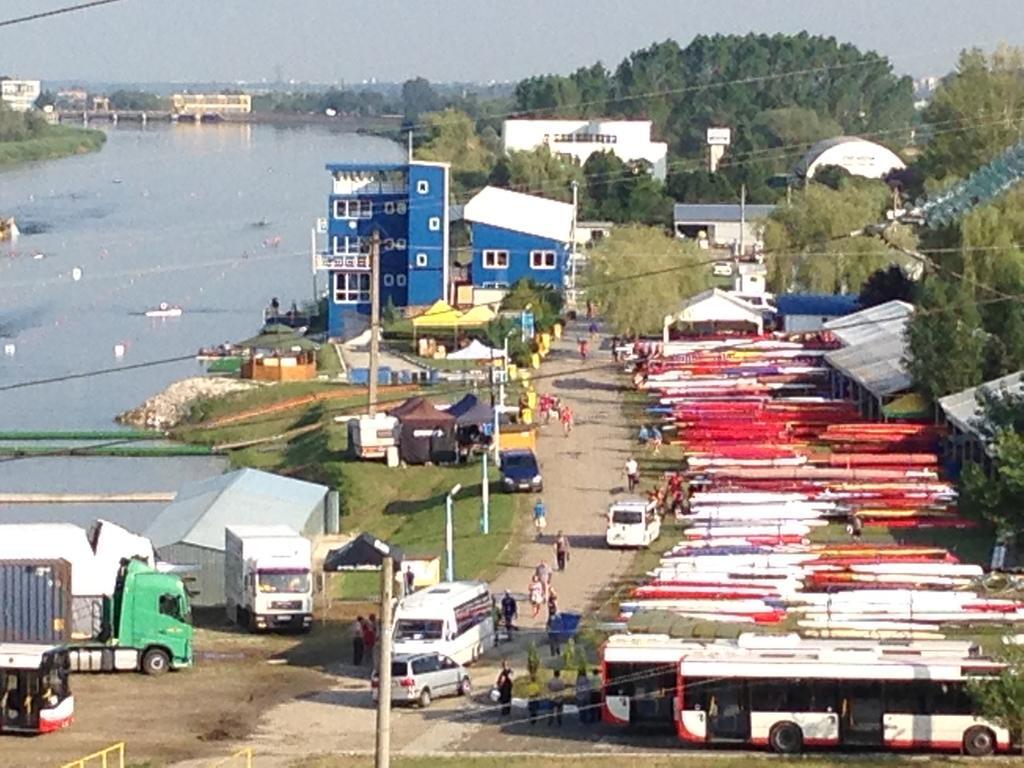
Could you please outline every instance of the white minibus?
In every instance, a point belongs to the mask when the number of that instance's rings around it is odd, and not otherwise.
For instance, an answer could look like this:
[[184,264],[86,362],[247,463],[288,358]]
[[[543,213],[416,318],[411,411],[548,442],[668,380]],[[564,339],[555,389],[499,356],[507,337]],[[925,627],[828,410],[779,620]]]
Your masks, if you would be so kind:
[[609,508],[606,535],[606,542],[609,547],[647,547],[659,537],[661,520],[657,505],[654,501],[638,499],[628,499],[613,503]]
[[496,636],[492,613],[494,604],[487,583],[472,581],[444,582],[412,594],[401,600],[396,608],[393,637],[395,654],[414,654],[426,652],[435,652],[448,657],[462,664],[469,664],[482,656],[485,650],[496,645]]

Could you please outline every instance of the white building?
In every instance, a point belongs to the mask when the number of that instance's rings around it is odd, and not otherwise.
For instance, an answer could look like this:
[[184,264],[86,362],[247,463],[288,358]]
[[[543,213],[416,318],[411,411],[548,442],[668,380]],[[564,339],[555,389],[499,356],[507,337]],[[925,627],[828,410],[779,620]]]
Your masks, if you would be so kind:
[[828,166],[839,166],[855,176],[876,179],[882,178],[894,170],[901,170],[906,167],[901,158],[889,149],[879,144],[856,137],[841,136],[820,141],[814,144],[798,164],[795,171],[798,176],[807,179],[813,178],[818,169]]
[[34,80],[7,79],[0,81],[0,100],[12,110],[19,112],[26,112],[32,109],[41,92],[41,81]]
[[504,121],[502,133],[503,151],[530,151],[542,146],[548,146],[553,154],[574,158],[582,164],[595,152],[610,151],[625,162],[640,160],[650,164],[652,176],[663,181],[667,173],[667,143],[651,141],[652,122],[640,120],[552,120],[512,119]]

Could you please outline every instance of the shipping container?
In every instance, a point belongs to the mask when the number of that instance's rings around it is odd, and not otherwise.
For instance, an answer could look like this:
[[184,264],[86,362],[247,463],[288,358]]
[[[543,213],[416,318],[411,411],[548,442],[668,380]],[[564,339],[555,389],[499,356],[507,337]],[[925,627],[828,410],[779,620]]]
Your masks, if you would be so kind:
[[0,564],[0,642],[54,645],[66,642],[70,637],[72,621],[71,565],[64,560],[2,560]]

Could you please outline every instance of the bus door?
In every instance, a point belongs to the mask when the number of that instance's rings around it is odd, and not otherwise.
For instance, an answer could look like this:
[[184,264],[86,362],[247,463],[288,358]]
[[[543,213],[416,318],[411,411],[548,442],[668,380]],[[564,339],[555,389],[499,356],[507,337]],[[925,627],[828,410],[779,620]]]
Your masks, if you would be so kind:
[[38,693],[38,672],[31,670],[0,670],[0,732],[37,732],[39,728]]
[[841,685],[840,718],[840,731],[841,743],[845,745],[870,747],[883,745],[883,706],[881,685],[876,682],[853,682]]
[[707,683],[706,696],[708,719],[707,733],[709,741],[747,741],[750,736],[750,715],[746,684],[740,680],[723,680]]

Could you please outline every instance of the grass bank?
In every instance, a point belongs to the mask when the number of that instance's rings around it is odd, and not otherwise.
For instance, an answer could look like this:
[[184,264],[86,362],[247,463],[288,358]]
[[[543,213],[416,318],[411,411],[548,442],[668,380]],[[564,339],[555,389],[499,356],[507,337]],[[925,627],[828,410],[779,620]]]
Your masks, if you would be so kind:
[[56,159],[96,151],[102,148],[106,140],[106,135],[103,131],[58,125],[48,127],[44,136],[23,141],[11,142],[0,142],[0,167],[26,162]]

